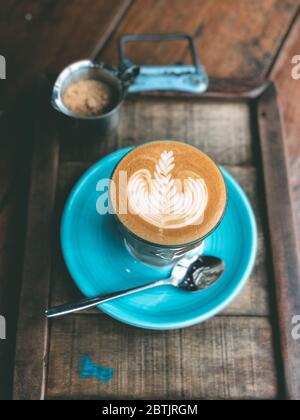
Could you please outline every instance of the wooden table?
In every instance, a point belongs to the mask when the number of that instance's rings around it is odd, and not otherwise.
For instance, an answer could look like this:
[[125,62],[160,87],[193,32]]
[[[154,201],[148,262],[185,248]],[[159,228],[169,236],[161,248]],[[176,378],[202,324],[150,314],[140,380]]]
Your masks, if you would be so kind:
[[[167,1],[117,1],[111,2],[93,2],[83,15],[81,1],[55,3],[51,0],[39,5],[34,2],[7,2],[6,21],[13,25],[15,35],[9,37],[3,53],[12,64],[11,81],[5,86],[4,93],[8,99],[14,97],[19,85],[32,77],[33,72],[59,69],[69,62],[82,57],[98,55],[107,62],[116,62],[116,40],[121,33],[128,33],[188,31],[197,40],[202,58],[213,81],[213,94],[231,95],[234,90],[240,96],[255,95],[263,80],[270,75],[279,87],[279,100],[282,106],[284,137],[289,145],[291,178],[296,204],[299,187],[299,157],[296,110],[291,104],[297,101],[298,86],[285,77],[290,54],[294,50],[299,29],[297,16],[299,1],[265,1],[263,7],[258,0],[246,6],[242,0],[236,0],[222,6],[216,1],[191,0],[188,10],[184,0],[172,1],[172,7],[166,7]],[[280,358],[275,313],[271,311],[274,299],[264,270],[257,270],[245,293],[226,313],[205,325],[181,332],[158,334],[136,331],[99,316],[77,316],[53,325],[49,364],[48,389],[38,394],[36,390],[27,397],[38,398],[46,393],[49,398],[70,397],[124,396],[137,395],[137,387],[141,387],[141,396],[224,398],[274,398],[284,395]],[[0,349],[0,358],[8,383],[2,383],[1,395],[9,397],[16,311],[8,310],[17,306],[25,225],[27,173],[47,171],[48,192],[60,208],[71,185],[90,163],[113,149],[157,136],[162,137],[161,129],[156,133],[152,123],[142,134],[137,126],[132,137],[124,137],[140,109],[133,100],[128,102],[128,119],[123,121],[123,130],[112,143],[102,143],[85,151],[78,145],[69,148],[49,130],[50,145],[45,139],[42,157],[35,153],[33,163],[29,165],[29,159],[17,160],[14,138],[19,139],[21,133],[11,133],[12,123],[7,125],[7,142],[0,143],[3,150],[0,169],[4,179],[3,192],[11,177],[11,172],[17,163],[23,179],[22,197],[15,188],[0,216],[0,221],[4,234],[1,238],[1,286],[0,314],[7,314],[11,325],[9,338]],[[208,127],[204,117],[195,120],[196,128],[187,130],[184,124],[172,126],[158,125],[166,134],[175,133],[196,141],[195,133],[212,132],[209,144],[197,144],[210,152],[222,163],[234,167],[233,171],[253,199],[257,196],[253,188],[257,174],[253,167],[253,152],[248,129],[249,108],[239,99],[237,103],[229,104],[212,102],[190,105],[190,111],[202,116],[207,106],[214,116]],[[88,335],[101,329],[104,334],[89,350],[99,361],[119,365],[119,383],[105,389],[95,382],[89,388],[79,381],[71,368],[87,342],[82,338],[88,329]],[[41,279],[40,289],[47,286],[53,277],[47,270],[56,244],[41,242],[48,249],[38,267],[25,266],[28,259],[28,243],[47,239],[54,209],[50,207],[39,221],[33,237],[26,237],[27,244],[22,282]],[[181,343],[191,343],[191,359],[199,352],[206,358],[208,370],[204,372],[200,365],[196,382],[189,382],[189,366],[186,360],[180,373],[173,357],[165,353],[165,357],[160,363],[156,358],[160,349]],[[182,44],[172,48],[161,46],[155,53],[139,48],[129,49],[129,55],[139,62],[178,62],[187,62],[187,52]],[[124,385],[128,371],[117,354],[117,349],[127,348],[128,360],[136,358],[138,350],[147,367],[147,373],[152,372],[152,381],[143,381],[143,370],[139,364],[135,371],[136,379],[129,388]],[[51,297],[52,303],[72,297],[74,292],[58,254],[53,267],[58,276]],[[238,142],[231,145],[238,153],[225,153],[218,141],[221,135],[212,131],[219,112],[223,125]],[[157,118],[157,106],[163,114],[165,106],[170,106],[179,122],[185,114],[185,106],[161,105],[155,98],[146,101],[149,113]],[[35,354],[27,355],[26,359],[19,359],[18,372],[36,366]],[[28,232],[36,220],[31,219],[37,211],[31,197],[29,204]],[[111,343],[101,355],[96,351],[104,341]],[[41,371],[31,370],[31,376],[41,383]],[[31,184],[31,194],[43,194],[38,185]],[[270,268],[271,255],[262,260],[257,263]],[[237,357],[237,346],[243,341],[243,354]],[[68,365],[68,383],[64,383],[63,370]],[[28,139],[33,139],[32,124],[28,123]],[[226,354],[217,352],[215,343],[225,343],[221,347]],[[212,381],[200,380],[208,372],[212,373]],[[154,375],[163,369],[167,370],[171,376]],[[288,396],[297,396],[297,391],[291,386]],[[14,395],[21,398],[26,395],[19,388]],[[287,331],[286,319],[280,319],[283,330]],[[193,385],[197,385],[197,395],[192,392]],[[279,297],[284,297],[285,290],[280,289]],[[30,147],[23,148],[30,156]],[[49,166],[44,166],[45,155]],[[289,359],[284,354],[284,361],[288,363]],[[13,54],[22,49],[23,54]],[[37,34],[41,42],[36,43]],[[44,43],[48,47],[43,53]],[[174,382],[173,388],[167,385]]]

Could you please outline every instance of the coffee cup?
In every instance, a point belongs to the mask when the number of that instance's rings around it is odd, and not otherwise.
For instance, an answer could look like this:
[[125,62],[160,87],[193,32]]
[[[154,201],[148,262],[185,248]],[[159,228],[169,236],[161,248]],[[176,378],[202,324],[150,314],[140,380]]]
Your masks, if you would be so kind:
[[157,140],[137,147],[128,152],[117,165],[112,174],[109,193],[110,203],[115,218],[128,251],[136,258],[151,266],[166,266],[171,265],[186,254],[200,253],[202,248],[204,239],[214,231],[221,221],[225,213],[227,202],[227,193],[225,181],[221,171],[212,159],[195,147],[178,141],[168,140]]

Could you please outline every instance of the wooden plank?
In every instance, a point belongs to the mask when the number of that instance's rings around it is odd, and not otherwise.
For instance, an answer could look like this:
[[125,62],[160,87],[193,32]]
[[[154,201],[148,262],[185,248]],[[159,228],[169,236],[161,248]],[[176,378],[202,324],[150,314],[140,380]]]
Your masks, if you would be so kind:
[[270,256],[267,249],[268,239],[264,221],[264,204],[261,196],[261,192],[259,186],[259,181],[256,168],[250,167],[245,168],[237,167],[225,167],[235,178],[240,184],[246,193],[253,207],[258,227],[258,249],[256,261],[253,273],[244,290],[241,294],[230,306],[224,313],[232,315],[265,315],[270,314],[270,279],[269,274]]
[[15,156],[17,152],[17,149],[19,137],[16,132],[17,126],[12,124],[12,115],[16,118],[16,113],[14,112],[7,115],[5,114],[0,117],[0,127],[2,135],[0,146],[0,177],[1,181],[0,190],[0,211],[6,205],[11,188],[14,176],[16,169],[16,161]]
[[59,71],[71,62],[84,58],[93,57],[97,54],[104,44],[130,4],[130,0],[90,1],[88,5],[79,0],[67,1],[46,0],[42,2],[37,2],[33,0],[22,1],[16,0],[9,0],[2,4],[0,22],[0,40],[6,40],[1,45],[1,54],[6,57],[8,77],[6,82],[1,84],[1,98],[0,107],[7,107],[7,101],[17,92],[19,87],[29,78],[36,73],[47,71]]
[[[10,307],[6,303],[8,299],[11,303],[11,295],[8,293],[9,289],[9,279],[11,279],[10,261],[11,263],[10,254],[9,239],[11,232],[9,232],[11,212],[11,205],[5,208],[0,215],[0,229],[1,233],[0,242],[0,285],[1,289],[0,300],[0,314],[5,317],[6,321],[10,320],[9,313],[11,313]],[[9,390],[11,385],[10,376],[10,370],[12,366],[12,359],[11,355],[13,351],[13,340],[11,336],[4,341],[1,341],[0,350],[0,367],[1,371],[0,392],[0,400],[9,399],[10,395],[10,391]]]
[[300,254],[300,183],[299,179],[300,169],[300,154],[299,157],[294,160],[290,165],[290,180],[292,188],[293,206],[294,211],[295,215],[296,226],[297,232],[298,246],[299,256]]
[[[0,110],[7,109],[22,85],[36,72],[43,70],[58,71],[70,62],[90,56],[92,58],[96,55],[130,4],[130,0],[113,0],[109,2],[92,2],[82,15],[82,2],[78,1],[73,2],[48,0],[44,2],[36,2],[32,1],[22,2],[10,0],[1,8],[0,27],[0,39],[7,40],[0,53],[6,57],[8,78],[0,86],[1,93]],[[17,272],[19,247],[23,245],[21,234],[24,225],[20,226],[16,223],[15,218],[23,223],[24,210],[19,203],[22,196],[22,206],[25,205],[25,195],[19,193],[10,199],[17,207],[8,206],[12,214],[3,219],[3,223],[12,223],[6,228],[9,232],[19,226],[19,231],[13,236],[19,244],[4,262],[1,271],[5,279],[1,284],[1,294],[7,292],[5,286],[7,282],[14,291],[15,299],[18,299],[18,289],[16,281],[11,281],[11,276],[7,274],[6,265],[13,273]],[[11,179],[11,168],[17,166],[14,152],[7,158],[7,151],[10,147],[14,150],[12,139],[9,135],[6,143],[2,137],[1,147],[6,151],[0,154],[1,158],[1,185],[5,193]],[[36,399],[39,391],[32,385],[38,386],[42,375],[43,363],[42,358],[37,358],[35,367],[39,374],[33,373],[33,382],[36,374],[36,382],[28,385],[22,375],[22,367],[17,367],[16,376],[20,375],[20,383],[15,391],[16,398],[25,398],[26,392]],[[15,330],[14,326],[16,314],[10,314],[10,353],[12,356]],[[12,302],[11,308],[16,308],[15,300],[10,299],[11,292],[5,301],[5,308]],[[25,166],[29,161],[27,153],[22,153],[18,150]],[[27,174],[24,173],[20,176],[25,185],[28,179]],[[7,379],[10,384],[10,368],[6,363]],[[29,369],[30,358],[24,366],[24,371]],[[9,394],[12,390],[7,386],[4,391]],[[3,244],[7,244],[7,238],[2,236]],[[3,355],[4,362],[8,360],[4,350]],[[23,343],[19,341],[19,351]],[[5,387],[4,380],[0,384]],[[50,150],[44,149],[45,154]],[[24,186],[23,193],[27,191]],[[40,397],[44,391],[41,389]],[[35,39],[40,39],[38,44]],[[22,185],[19,180],[18,186]],[[25,109],[29,106],[27,102]],[[41,344],[40,340],[37,345]]]
[[98,159],[113,150],[123,147],[137,145],[155,139],[174,139],[186,141],[198,147],[220,163],[227,165],[250,165],[253,161],[251,141],[250,118],[249,106],[246,102],[236,101],[192,99],[173,99],[151,98],[130,99],[126,101],[122,119],[116,135],[108,139],[99,137],[99,141],[87,142],[86,138],[72,139],[72,143],[62,140],[61,157],[62,161],[86,161],[91,162]]
[[0,369],[1,373],[0,390],[0,400],[7,400],[11,399],[12,392],[12,376],[14,361],[14,357],[15,335],[17,320],[16,308],[18,307],[18,291],[20,287],[20,263],[22,258],[24,230],[24,215],[21,214],[20,210],[25,210],[18,198],[17,204],[15,199],[11,200],[1,213],[0,218],[0,229],[1,233],[0,240],[0,315],[5,317],[6,323],[6,340],[0,340]]
[[[163,332],[148,331],[129,327],[105,317],[93,316],[75,316],[57,320],[52,323],[47,397],[51,399],[169,399],[273,399],[277,397],[277,382],[271,328],[268,318],[218,317],[204,324],[187,329]],[[114,377],[110,382],[102,383],[92,379],[84,380],[79,378],[78,361],[82,355],[89,355],[94,363],[114,369]]]
[[[0,150],[1,159],[0,164],[1,178],[0,194],[2,198],[0,206],[0,314],[6,318],[7,328],[7,339],[0,342],[0,370],[1,374],[0,389],[0,399],[11,399],[12,387],[12,377],[14,358],[15,335],[17,320],[17,310],[18,306],[23,254],[24,250],[25,225],[26,217],[29,169],[29,158],[32,148],[32,117],[34,113],[33,94],[22,92],[22,101],[20,98],[12,113],[0,120],[1,139]],[[18,153],[15,161],[13,152]]]
[[290,181],[292,189],[292,196],[296,218],[298,245],[298,249],[300,249],[300,158],[300,143],[299,139],[300,121],[299,99],[300,95],[300,79],[296,80],[293,76],[292,72],[296,65],[292,63],[293,57],[298,56],[299,52],[300,22],[300,16],[299,16],[281,52],[274,68],[272,72],[271,77],[276,86],[278,94],[278,102],[281,118],[284,135],[284,139],[287,150],[288,167],[289,171]]
[[284,142],[281,132],[280,118],[277,105],[275,88],[272,84],[259,101],[258,113],[265,184],[269,226],[271,241],[273,262],[277,296],[277,303],[279,315],[279,322],[281,337],[281,347],[284,366],[286,389],[286,396],[290,399],[300,399],[300,345],[293,339],[292,332],[293,325],[292,321],[294,316],[300,314],[300,277],[299,262],[297,258],[297,247],[294,227],[285,151]]
[[48,327],[47,322],[43,315],[43,310],[48,304],[51,268],[52,238],[52,228],[56,183],[59,155],[58,139],[55,133],[55,125],[53,121],[53,115],[49,113],[48,91],[43,98],[48,104],[41,103],[37,119],[32,165],[31,182],[28,210],[27,230],[23,274],[16,347],[15,371],[14,380],[14,400],[35,400],[44,398],[45,388],[48,341]]
[[[119,62],[118,49],[118,43],[120,35],[127,34],[159,33],[161,34],[181,32],[185,32],[191,35],[196,31],[203,18],[203,13],[206,7],[202,0],[189,0],[188,4],[183,0],[143,0],[134,2],[130,9],[118,27],[112,38],[101,52],[100,57],[102,61],[111,64],[116,64]],[[177,41],[173,43],[163,43],[159,44],[147,43],[139,43],[129,44],[125,51],[128,51],[128,57],[134,60],[138,64],[172,64],[180,62],[187,51],[187,44],[183,41]]]
[[210,76],[216,78],[231,78],[246,81],[264,79],[278,52],[294,18],[299,8],[299,0],[267,0],[263,1],[257,0],[246,2],[242,0],[231,0],[221,3],[216,0],[209,3],[207,14],[204,15],[195,35],[196,43],[201,53],[202,59]]
[[1,132],[0,153],[0,177],[1,181],[0,188],[0,212],[8,204],[11,193],[14,191],[18,180],[16,179],[18,176],[23,179],[25,169],[28,165],[28,160],[31,155],[32,143],[31,145],[32,119],[32,115],[34,104],[34,97],[35,93],[34,86],[28,86],[27,88],[20,91],[14,103],[7,112],[0,113],[0,128]]
[[[242,0],[229,0],[222,2],[215,0],[189,0],[188,4],[183,0],[143,0],[143,2],[135,2],[122,21],[113,37],[100,55],[104,62],[118,63],[118,55],[117,44],[119,36],[125,33],[155,33],[186,32],[194,36],[203,62],[206,67],[210,77],[225,79],[231,78],[236,79],[251,80],[262,79],[272,63],[299,6],[299,0],[267,0],[263,2],[256,0],[249,2]],[[128,56],[136,62],[143,64],[166,64],[182,62],[189,62],[186,50],[183,43],[176,43],[172,46],[168,42],[157,46],[136,43],[128,46]]]
[[[242,185],[249,197],[254,207],[257,218],[259,229],[259,250],[255,268],[251,278],[242,294],[233,302],[231,306],[223,312],[227,315],[257,315],[261,316],[270,314],[269,302],[268,283],[268,271],[267,267],[268,263],[265,234],[262,224],[261,213],[261,204],[258,191],[257,178],[255,169],[251,167],[244,168],[238,167],[226,167],[236,178]],[[80,300],[82,297],[73,282],[66,268],[60,251],[59,238],[59,232],[60,218],[66,199],[74,184],[88,167],[88,163],[65,163],[60,166],[57,193],[57,215],[56,220],[57,244],[53,262],[51,301],[51,306],[55,306],[67,302]],[[99,313],[97,309],[83,313]]]

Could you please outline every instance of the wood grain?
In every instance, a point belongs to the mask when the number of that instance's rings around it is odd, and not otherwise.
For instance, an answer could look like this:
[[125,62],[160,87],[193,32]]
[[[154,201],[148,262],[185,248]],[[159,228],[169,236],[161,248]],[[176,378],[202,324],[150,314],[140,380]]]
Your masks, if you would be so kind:
[[[27,232],[26,240],[18,327],[17,334],[14,385],[14,400],[36,400],[44,398],[45,388],[46,370],[48,343],[48,328],[47,321],[43,315],[43,310],[48,304],[51,268],[52,238],[52,227],[59,151],[58,140],[55,131],[52,115],[49,111],[49,105],[47,100],[47,106],[42,102],[38,116],[35,137],[32,166],[30,194],[28,209]],[[49,98],[46,94],[42,98]]]
[[[187,32],[195,38],[202,60],[210,77],[225,79],[230,78],[248,80],[262,79],[271,65],[284,38],[299,6],[299,0],[256,0],[249,2],[242,0],[229,0],[222,2],[215,0],[189,0],[188,5],[185,0],[145,0],[134,2],[129,11],[122,21],[112,39],[106,46],[101,54],[101,59],[105,62],[118,63],[117,44],[119,36],[125,33],[156,33]],[[138,44],[127,45],[128,56],[137,63],[144,64],[169,64],[181,62],[189,62],[185,45],[181,43],[154,45]]]
[[[268,287],[268,260],[266,248],[266,242],[264,229],[262,224],[261,213],[262,209],[257,186],[256,170],[252,167],[243,168],[239,167],[226,167],[241,184],[248,195],[254,207],[257,218],[259,229],[259,250],[255,268],[252,276],[243,292],[224,313],[228,315],[256,315],[261,316],[270,314]],[[54,306],[67,302],[76,301],[82,298],[74,284],[66,268],[60,251],[59,238],[59,229],[62,210],[68,195],[74,184],[88,167],[89,165],[85,163],[65,163],[60,166],[58,179],[57,196],[56,228],[57,236],[57,245],[53,260],[51,299],[51,305]],[[97,309],[83,313],[99,313]]]
[[18,88],[36,73],[47,71],[61,71],[65,66],[74,61],[95,56],[99,51],[130,4],[130,0],[90,1],[84,3],[80,0],[67,1],[46,0],[39,3],[33,0],[8,0],[1,7],[0,26],[1,54],[6,57],[8,77],[1,87],[1,96],[0,109],[7,106],[7,101],[13,97]]
[[[31,161],[31,139],[26,146],[25,129],[16,143],[14,131],[23,127],[10,105],[21,91],[20,87],[27,83],[38,71],[58,71],[72,61],[96,55],[131,2],[124,0],[113,0],[109,2],[90,2],[89,12],[82,13],[82,1],[63,1],[47,0],[42,2],[9,0],[1,6],[0,27],[0,53],[5,56],[7,64],[7,79],[0,84],[0,111],[10,109],[11,120],[5,131],[1,125],[0,166],[1,178],[0,197],[9,190],[12,194],[7,199],[7,206],[0,215],[1,232],[1,251],[5,246],[5,252],[1,253],[0,278],[1,313],[9,315],[9,338],[1,348],[1,362],[0,369],[6,379],[1,380],[0,399],[11,395],[11,360],[14,354],[15,327],[17,315],[16,311],[19,292],[21,259],[24,251],[23,238],[25,227],[27,200],[28,166]],[[18,106],[23,106],[22,112],[25,120],[30,105],[32,92],[29,101],[25,94],[20,104],[17,97]],[[17,167],[18,169],[17,189],[9,189]],[[25,394],[20,385],[16,393],[21,399]],[[29,393],[32,384],[28,386]],[[27,363],[24,370],[28,368]]]
[[292,71],[295,66],[292,62],[293,57],[299,55],[300,20],[299,16],[280,54],[275,67],[272,72],[271,77],[275,84],[278,92],[278,101],[284,135],[284,139],[287,150],[287,155],[289,167],[289,175],[292,188],[292,195],[296,220],[298,244],[298,250],[300,250],[300,143],[299,139],[300,121],[300,110],[299,106],[300,88],[300,80],[295,80],[292,76]]
[[[271,327],[267,318],[216,318],[204,324],[187,329],[163,332],[147,331],[126,326],[107,318],[93,316],[73,316],[53,322],[51,337],[47,398],[86,399],[244,399],[273,399],[277,397],[277,388]],[[81,355],[89,355],[94,363],[113,368],[115,372],[111,382],[102,383],[92,379],[86,380],[79,379],[78,362]]]
[[[0,150],[1,183],[0,188],[1,201],[0,208],[0,314],[5,316],[7,324],[7,340],[0,342],[0,370],[1,374],[0,389],[0,399],[10,399],[12,391],[12,374],[13,370],[15,338],[17,319],[17,311],[19,300],[20,281],[22,272],[22,262],[24,251],[24,247],[28,186],[28,180],[30,169],[30,159],[32,148],[32,134],[33,126],[32,117],[34,113],[34,96],[32,92],[22,92],[22,99],[18,100],[13,113],[6,115],[0,122],[1,137]],[[14,152],[17,153],[17,160],[14,159]]]
[[256,0],[249,2],[241,0],[229,0],[221,4],[217,1],[212,2],[207,13],[200,25],[196,34],[196,42],[201,53],[203,61],[210,77],[241,79],[245,81],[265,78],[284,40],[300,4],[298,0],[270,0],[264,1]]
[[292,337],[293,317],[300,314],[300,277],[299,262],[297,256],[297,248],[289,185],[289,180],[287,170],[285,149],[281,130],[279,113],[277,108],[275,88],[272,84],[259,102],[258,114],[261,140],[261,144],[269,225],[271,241],[275,280],[276,286],[281,338],[281,346],[285,372],[286,396],[290,399],[300,399],[300,344]]
[[[5,317],[6,323],[6,340],[0,341],[0,368],[1,372],[0,391],[0,400],[7,400],[11,399],[12,393],[12,374],[14,366],[15,334],[17,322],[17,313],[16,309],[18,306],[19,296],[18,291],[20,287],[20,263],[23,254],[24,236],[24,217],[20,211],[24,209],[19,200],[14,200],[9,203],[1,213],[0,220],[0,229],[1,233],[0,240],[0,314]],[[21,206],[17,211],[17,205]]]
[[0,129],[3,136],[0,143],[0,177],[1,181],[0,190],[0,211],[6,204],[13,180],[16,169],[17,163],[17,159],[14,158],[18,152],[18,141],[19,137],[17,133],[17,126],[14,124],[12,124],[12,118],[17,118],[20,116],[14,111],[7,115],[3,115],[0,119]]
[[229,165],[250,165],[253,161],[253,157],[251,141],[250,116],[248,103],[239,101],[232,102],[196,99],[167,99],[159,98],[139,99],[128,99],[125,104],[122,121],[116,134],[108,139],[99,137],[98,141],[89,142],[84,138],[72,138],[72,148],[69,142],[62,139],[61,154],[61,161],[86,161],[91,162],[116,149],[139,144],[156,139],[173,139],[190,142],[222,164]]

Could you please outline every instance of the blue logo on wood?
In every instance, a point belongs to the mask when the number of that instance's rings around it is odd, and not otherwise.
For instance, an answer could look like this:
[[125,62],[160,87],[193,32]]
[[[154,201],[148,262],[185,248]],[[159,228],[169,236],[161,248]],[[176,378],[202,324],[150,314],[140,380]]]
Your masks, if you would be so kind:
[[82,379],[94,378],[102,382],[107,382],[109,381],[113,378],[114,370],[115,369],[103,367],[99,365],[95,365],[92,361],[90,357],[86,355],[84,355],[79,359],[78,368],[81,370],[80,377]]

